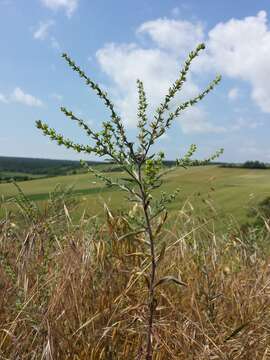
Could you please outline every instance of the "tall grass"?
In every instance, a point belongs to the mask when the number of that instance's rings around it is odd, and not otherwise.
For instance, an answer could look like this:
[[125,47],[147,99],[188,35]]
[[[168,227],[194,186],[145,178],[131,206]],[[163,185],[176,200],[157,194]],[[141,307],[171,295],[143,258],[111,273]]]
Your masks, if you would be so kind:
[[[22,195],[18,203],[21,213],[11,213],[7,210],[0,223],[0,359],[7,359],[143,359],[147,330],[148,302],[147,275],[152,262],[149,254],[144,251],[147,238],[144,232],[132,233],[129,224],[129,216],[136,216],[136,207],[131,210],[129,215],[113,213],[105,206],[105,224],[94,218],[86,218],[83,213],[79,222],[73,223],[72,201],[66,202],[65,197],[52,197],[44,210],[33,210],[33,203],[27,204]],[[156,260],[158,278],[165,280],[156,287],[158,301],[153,327],[153,358],[157,360],[166,359],[251,359],[267,359],[270,355],[270,280],[270,267],[268,247],[269,235],[267,228],[259,233],[250,227],[243,234],[235,222],[228,225],[222,237],[215,232],[215,220],[194,216],[187,203],[179,212],[177,217],[169,229],[162,229],[158,235]],[[166,276],[175,274],[175,281],[166,281]],[[27,216],[27,212],[31,207],[35,215]],[[156,219],[158,225],[163,219]]]

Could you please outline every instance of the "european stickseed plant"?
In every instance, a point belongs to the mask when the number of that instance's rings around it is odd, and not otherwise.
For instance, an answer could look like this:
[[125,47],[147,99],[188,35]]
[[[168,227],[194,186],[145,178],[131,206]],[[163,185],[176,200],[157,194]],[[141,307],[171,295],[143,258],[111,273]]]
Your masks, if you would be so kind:
[[[147,277],[148,295],[148,316],[146,324],[146,336],[144,354],[146,360],[153,360],[153,331],[155,324],[155,315],[158,302],[155,289],[163,283],[173,282],[179,285],[184,285],[182,281],[172,276],[157,278],[157,269],[167,248],[163,247],[161,252],[157,255],[157,237],[167,217],[166,206],[175,199],[179,189],[170,194],[162,192],[159,198],[154,197],[153,190],[160,187],[164,176],[169,171],[163,167],[164,152],[154,153],[151,150],[156,141],[170,129],[175,119],[183,114],[184,110],[194,105],[203,99],[220,81],[221,77],[217,76],[206,89],[193,98],[175,106],[172,101],[181,90],[185,82],[192,62],[206,46],[200,43],[195,50],[190,53],[177,79],[168,90],[167,94],[162,101],[151,118],[147,117],[147,109],[148,105],[142,81],[137,80],[138,94],[138,120],[137,125],[138,131],[136,143],[129,141],[123,123],[107,93],[102,90],[99,85],[89,78],[81,68],[66,54],[62,55],[68,64],[101,99],[110,112],[110,120],[103,122],[101,131],[97,132],[92,130],[85,122],[65,107],[61,107],[61,111],[69,118],[77,123],[86,132],[91,142],[87,145],[78,144],[58,133],[40,120],[36,122],[36,126],[47,136],[58,143],[77,152],[109,158],[112,162],[119,165],[125,172],[127,176],[115,181],[84,162],[81,163],[99,179],[109,186],[115,186],[126,192],[130,201],[135,202],[140,210],[131,221],[134,233],[145,233],[145,252],[149,254],[149,273]],[[204,164],[216,159],[224,150],[219,150],[207,159],[200,162],[191,160],[196,150],[196,145],[192,144],[184,156],[176,160],[176,166],[186,167],[199,163]]]

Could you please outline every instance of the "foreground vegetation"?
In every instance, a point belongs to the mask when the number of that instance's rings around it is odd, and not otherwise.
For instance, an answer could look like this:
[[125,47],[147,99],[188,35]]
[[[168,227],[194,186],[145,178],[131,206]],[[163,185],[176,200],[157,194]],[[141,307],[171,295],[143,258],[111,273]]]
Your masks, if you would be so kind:
[[[106,223],[99,223],[96,218],[82,216],[79,222],[75,222],[73,215],[78,202],[67,192],[61,195],[53,194],[41,211],[22,194],[15,203],[20,212],[12,213],[2,204],[5,214],[0,224],[0,358],[8,359],[141,359],[147,331],[145,324],[147,317],[147,275],[150,264],[149,254],[144,251],[145,233],[130,233],[129,222],[138,209],[131,208],[128,214],[118,214],[105,208]],[[157,289],[156,315],[153,330],[153,359],[251,359],[267,359],[269,355],[270,332],[269,275],[270,268],[268,219],[262,217],[261,225],[241,231],[236,222],[227,224],[222,236],[215,233],[215,222],[211,217],[195,217],[187,203],[178,213],[175,223],[157,235],[157,277],[175,276],[175,282],[164,281]]]

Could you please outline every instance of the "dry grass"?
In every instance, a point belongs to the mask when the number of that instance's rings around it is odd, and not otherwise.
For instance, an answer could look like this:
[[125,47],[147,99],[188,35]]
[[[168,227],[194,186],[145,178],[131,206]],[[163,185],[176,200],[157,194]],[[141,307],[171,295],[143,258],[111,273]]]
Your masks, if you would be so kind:
[[[0,359],[135,359],[144,359],[143,351],[146,339],[147,291],[146,277],[151,263],[145,247],[143,234],[123,236],[129,232],[128,222],[124,216],[113,215],[107,209],[107,222],[99,225],[96,220],[82,218],[79,224],[73,225],[71,216],[65,207],[65,219],[47,222],[48,217],[39,217],[34,222],[18,219],[7,213],[0,223]],[[163,253],[158,269],[158,276],[174,275],[187,285],[165,284],[158,286],[157,304],[154,331],[154,360],[169,359],[201,360],[214,359],[258,359],[265,360],[270,358],[270,259],[263,245],[255,245],[253,232],[242,235],[233,224],[222,237],[215,234],[213,221],[195,218],[183,209],[169,232],[164,230],[159,236],[159,252]],[[263,244],[268,236],[265,231],[257,243]],[[167,246],[166,251],[162,251],[164,242]]]

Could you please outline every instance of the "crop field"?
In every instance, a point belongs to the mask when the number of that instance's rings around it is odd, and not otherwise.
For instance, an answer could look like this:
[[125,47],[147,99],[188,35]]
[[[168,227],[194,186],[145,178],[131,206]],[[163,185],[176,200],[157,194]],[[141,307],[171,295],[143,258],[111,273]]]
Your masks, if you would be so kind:
[[[212,165],[210,166],[204,166],[194,167],[187,170],[183,169],[178,169],[174,170],[167,175],[162,188],[165,192],[172,192],[176,187],[180,188],[180,192],[178,198],[169,208],[171,212],[178,212],[186,201],[192,203],[192,208],[198,211],[205,208],[205,206],[212,207],[216,210],[220,219],[224,216],[234,216],[239,222],[246,221],[247,209],[254,205],[259,201],[270,195],[270,170],[248,169],[233,169],[220,167]],[[101,213],[105,202],[111,209],[123,209],[126,204],[126,200],[121,192],[113,188],[108,188],[91,174],[78,174],[71,175],[32,180],[19,183],[25,194],[31,199],[40,203],[45,200],[58,184],[65,186],[73,186],[73,191],[77,195],[81,201],[77,212],[84,210],[93,215]],[[0,184],[0,194],[7,199],[17,195],[17,190],[14,185],[10,183]],[[114,172],[106,174],[113,178],[124,176],[121,172]]]

